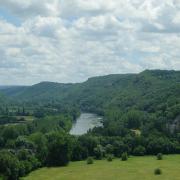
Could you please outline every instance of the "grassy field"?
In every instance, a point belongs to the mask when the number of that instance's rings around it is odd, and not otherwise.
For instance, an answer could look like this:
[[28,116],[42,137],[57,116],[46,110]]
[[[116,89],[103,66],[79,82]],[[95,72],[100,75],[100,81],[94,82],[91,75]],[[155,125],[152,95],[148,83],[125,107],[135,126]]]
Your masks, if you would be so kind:
[[[85,161],[75,162],[70,163],[68,167],[52,168],[43,168],[33,172],[22,180],[180,180],[180,155],[171,155],[165,156],[163,160],[156,160],[156,158],[151,156],[149,157],[132,157],[127,161],[121,161],[120,159],[116,159],[111,162],[107,162],[106,160],[95,161],[93,165],[87,165]],[[154,168],[161,168],[162,172],[162,175],[154,175]]]
[[14,116],[19,119],[24,118],[26,122],[27,121],[33,121],[35,118],[32,116]]

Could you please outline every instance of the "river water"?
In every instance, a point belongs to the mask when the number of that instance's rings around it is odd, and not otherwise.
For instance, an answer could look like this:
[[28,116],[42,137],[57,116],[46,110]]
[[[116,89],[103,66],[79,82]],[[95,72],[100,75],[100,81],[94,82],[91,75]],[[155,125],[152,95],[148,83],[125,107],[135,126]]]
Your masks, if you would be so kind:
[[88,130],[93,128],[96,127],[102,126],[102,117],[99,116],[95,114],[89,113],[82,113],[80,116],[73,125],[72,129],[70,130],[70,134],[75,135],[81,135],[87,133]]

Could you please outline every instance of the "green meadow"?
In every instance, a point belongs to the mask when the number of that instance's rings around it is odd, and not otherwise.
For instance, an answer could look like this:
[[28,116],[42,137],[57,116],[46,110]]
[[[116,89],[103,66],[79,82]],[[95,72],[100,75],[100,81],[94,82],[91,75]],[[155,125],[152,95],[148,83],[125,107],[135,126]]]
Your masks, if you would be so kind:
[[[111,162],[104,160],[95,160],[93,164],[87,166],[86,161],[72,162],[66,167],[52,168],[44,168],[37,170],[33,172],[22,180],[180,180],[180,155],[169,155],[167,156],[163,156],[163,160],[156,160],[156,156],[135,157],[131,157],[126,161],[122,161],[119,159],[115,159]],[[161,175],[154,175],[154,169],[159,168],[163,171]]]

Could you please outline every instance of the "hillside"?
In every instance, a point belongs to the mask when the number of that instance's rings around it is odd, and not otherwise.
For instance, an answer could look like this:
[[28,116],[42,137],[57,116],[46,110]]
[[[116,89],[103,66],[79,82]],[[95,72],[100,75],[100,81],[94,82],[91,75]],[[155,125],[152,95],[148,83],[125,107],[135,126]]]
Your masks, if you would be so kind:
[[[99,89],[104,90],[115,88],[119,88],[123,89],[130,85],[130,84],[134,83],[134,85],[143,85],[141,84],[148,85],[152,85],[158,85],[156,84],[163,85],[165,82],[167,86],[168,83],[180,83],[180,71],[150,70],[146,70],[141,73],[137,74],[118,74],[89,78],[86,82],[74,84],[67,84],[48,82],[42,82],[38,84],[31,86],[16,86],[4,87],[0,88],[2,92],[10,96],[15,97],[28,98],[27,100],[31,99],[34,95],[34,99],[39,97],[39,93],[43,95],[45,92],[47,96],[52,96],[51,92],[52,93],[55,93],[54,96],[58,95],[58,97],[63,97],[65,93],[65,89],[66,90],[71,94],[72,92],[76,93],[78,93],[73,91],[77,90],[81,90],[81,92],[83,92],[90,88],[91,91],[91,89],[95,90]],[[60,90],[59,94],[57,91]]]
[[2,92],[13,100],[18,101],[19,103],[19,99],[21,99],[20,102],[35,102],[42,101],[47,102],[60,99],[61,95],[62,95],[67,92],[66,91],[69,87],[70,89],[71,84],[65,84],[49,82],[42,82],[40,83],[32,86],[26,87],[17,87],[5,89]]
[[90,78],[86,82],[74,84],[65,84],[49,82],[43,82],[32,86],[26,87],[17,87],[13,88],[3,89],[2,92],[3,93],[15,101],[25,102],[30,103],[35,103],[39,102],[47,103],[52,102],[67,103],[79,105],[82,110],[89,111],[93,111],[102,112],[106,108],[114,106],[120,108],[121,110],[125,110],[129,107],[137,107],[146,111],[153,111],[152,107],[154,108],[162,103],[169,101],[179,101],[180,95],[180,71],[175,71],[147,70],[139,74],[122,74],[112,75]]
[[[117,74],[97,77],[89,78],[86,82],[73,84],[65,84],[49,82],[44,82],[28,87],[14,87],[2,90],[2,93],[15,102],[30,104],[39,104],[44,105],[49,104],[61,104],[61,106],[69,105],[73,106],[75,105],[83,111],[92,112],[100,114],[111,120],[121,119],[121,121],[125,121],[122,115],[135,110],[142,116],[147,116],[146,113],[150,116],[158,122],[163,121],[164,126],[169,126],[169,130],[180,113],[180,71],[152,70],[147,70],[137,74]],[[180,128],[178,124],[175,128]],[[161,129],[165,129],[165,127],[161,127]]]
[[22,94],[20,93],[29,87],[27,86],[1,86],[0,90],[2,94],[3,93],[5,96],[9,97],[14,96],[18,96],[18,94]]

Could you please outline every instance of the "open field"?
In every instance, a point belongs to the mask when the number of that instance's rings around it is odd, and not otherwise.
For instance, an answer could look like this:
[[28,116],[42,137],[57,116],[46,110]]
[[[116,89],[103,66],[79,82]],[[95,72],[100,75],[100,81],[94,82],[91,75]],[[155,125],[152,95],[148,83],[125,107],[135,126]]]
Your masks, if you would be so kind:
[[[22,179],[25,180],[180,180],[180,155],[170,155],[168,156],[164,156],[163,160],[156,160],[156,157],[152,156],[140,157],[132,157],[127,161],[121,161],[120,159],[116,159],[111,162],[108,162],[105,160],[94,161],[94,164],[88,166],[85,161],[75,162],[71,162],[68,167],[52,168],[43,168],[33,172],[28,176]],[[154,168],[161,168],[162,172],[162,175],[154,175]]]
[[14,116],[19,119],[24,118],[26,122],[27,121],[33,121],[35,118],[32,116]]

